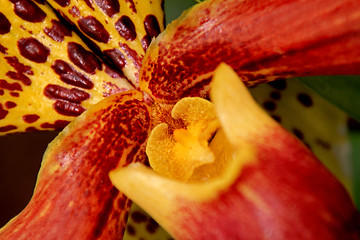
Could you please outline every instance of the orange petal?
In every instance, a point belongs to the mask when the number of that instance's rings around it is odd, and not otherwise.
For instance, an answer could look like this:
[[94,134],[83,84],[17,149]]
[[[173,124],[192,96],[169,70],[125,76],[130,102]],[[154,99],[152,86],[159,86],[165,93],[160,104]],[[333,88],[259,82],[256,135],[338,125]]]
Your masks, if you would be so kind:
[[309,1],[293,0],[289,1],[273,0],[264,1],[210,0],[196,5],[167,27],[166,31],[159,36],[150,47],[144,58],[140,76],[140,87],[158,101],[163,102],[174,102],[186,96],[204,96],[208,94],[211,78],[216,67],[222,62],[229,64],[242,78],[247,85],[252,85],[267,81],[296,76],[321,75],[360,74],[360,56],[354,49],[360,49],[360,40],[359,36],[360,24],[359,0],[321,0]]

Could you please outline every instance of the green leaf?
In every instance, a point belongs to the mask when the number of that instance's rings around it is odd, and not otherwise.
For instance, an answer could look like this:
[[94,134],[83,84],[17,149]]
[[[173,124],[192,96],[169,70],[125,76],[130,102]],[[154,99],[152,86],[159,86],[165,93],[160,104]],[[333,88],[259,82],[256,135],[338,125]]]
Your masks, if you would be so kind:
[[174,20],[178,18],[184,10],[186,10],[197,3],[199,3],[197,1],[193,0],[165,0],[165,10],[166,22],[167,24]]
[[321,76],[317,77],[304,77],[300,80],[309,87],[329,101],[337,106],[359,122],[360,120],[360,76]]

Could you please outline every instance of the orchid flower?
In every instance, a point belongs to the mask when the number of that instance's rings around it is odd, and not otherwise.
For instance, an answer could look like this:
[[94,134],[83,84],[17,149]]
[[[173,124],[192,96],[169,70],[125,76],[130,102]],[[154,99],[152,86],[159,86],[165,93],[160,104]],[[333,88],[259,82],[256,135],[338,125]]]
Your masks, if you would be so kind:
[[[354,49],[359,47],[360,17],[358,1],[264,1],[208,0],[198,4],[164,29],[163,1],[86,1],[79,3],[73,0],[32,1],[28,0],[1,0],[0,21],[0,50],[5,68],[0,73],[0,129],[3,134],[65,128],[49,146],[45,153],[32,199],[24,210],[0,230],[0,239],[59,239],[118,239],[134,237],[133,223],[127,223],[131,202],[128,197],[147,211],[174,237],[182,239],[217,237],[239,237],[265,239],[273,235],[276,239],[297,236],[303,228],[303,236],[358,239],[358,214],[347,191],[316,159],[308,149],[263,112],[251,98],[241,81],[249,87],[261,84],[250,90],[276,120],[282,123],[300,139],[304,140],[303,132],[293,126],[297,121],[290,118],[288,123],[274,113],[274,102],[265,102],[263,92],[280,85],[295,86],[296,80],[284,78],[319,75],[360,74],[360,57]],[[290,201],[281,201],[282,197],[297,198],[305,193],[309,194],[290,217],[302,224],[290,231],[282,213],[290,210]],[[335,159],[324,162],[350,190],[351,183],[339,168]],[[128,220],[141,222],[152,221],[134,206]],[[315,216],[314,226],[321,226],[319,233],[313,230],[304,216],[317,206],[321,208],[311,213]],[[212,207],[221,197],[221,192],[225,192],[223,199],[235,202],[224,206],[227,211]],[[253,206],[250,210],[240,196],[232,198],[234,185]],[[292,99],[271,90],[270,96],[275,101]],[[302,104],[309,105],[309,94],[302,93],[298,98]],[[323,188],[337,196],[334,201],[328,200]],[[345,115],[340,114],[336,127],[344,123]],[[283,173],[276,157],[286,162]],[[282,186],[290,192],[284,195],[277,191]],[[253,176],[265,176],[263,181],[253,181]],[[250,185],[242,181],[244,174],[249,177]],[[294,185],[286,184],[293,178],[298,179]],[[63,25],[58,15],[70,22]],[[153,170],[144,167],[148,159]],[[264,161],[277,171],[269,171]],[[336,140],[343,140],[341,134],[336,133]],[[274,217],[275,223],[268,213],[279,213]],[[235,231],[231,230],[232,224],[239,224]],[[334,155],[326,151],[322,158]],[[270,87],[260,83],[275,82]],[[293,168],[288,163],[297,160]],[[161,238],[169,237],[160,231]],[[206,231],[201,233],[202,222]],[[318,204],[307,204],[313,200]],[[270,203],[274,199],[274,208]]]

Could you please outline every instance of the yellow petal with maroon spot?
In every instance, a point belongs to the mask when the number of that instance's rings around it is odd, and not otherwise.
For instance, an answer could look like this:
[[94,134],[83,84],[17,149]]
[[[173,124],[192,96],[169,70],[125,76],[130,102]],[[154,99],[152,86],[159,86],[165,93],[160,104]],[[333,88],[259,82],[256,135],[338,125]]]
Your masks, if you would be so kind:
[[139,73],[143,56],[152,39],[158,35],[164,28],[163,0],[144,1],[126,0],[96,0],[92,1],[60,0],[49,0],[48,2],[68,20],[84,33],[102,53],[111,62],[120,70],[124,73],[127,78],[136,86],[138,86]]
[[[280,239],[319,239],[323,240],[334,239],[360,239],[359,214],[346,190],[300,141],[282,127],[261,109],[252,98],[242,81],[228,65],[222,64],[216,69],[211,87],[211,96],[223,132],[218,131],[214,140],[218,137],[226,141],[217,141],[215,145],[229,145],[223,148],[227,155],[215,150],[218,161],[226,161],[220,174],[207,179],[189,183],[163,176],[144,166],[136,163],[110,172],[110,178],[116,187],[146,211],[176,239],[247,239],[251,240]],[[177,162],[180,168],[182,163]]]
[[61,129],[90,106],[112,94],[132,89],[132,87],[122,75],[121,72],[106,65],[95,56],[75,33],[61,23],[49,5],[36,3],[35,1],[0,0],[1,5],[0,20],[1,24],[0,35],[0,134],[16,132],[37,131],[42,130]]

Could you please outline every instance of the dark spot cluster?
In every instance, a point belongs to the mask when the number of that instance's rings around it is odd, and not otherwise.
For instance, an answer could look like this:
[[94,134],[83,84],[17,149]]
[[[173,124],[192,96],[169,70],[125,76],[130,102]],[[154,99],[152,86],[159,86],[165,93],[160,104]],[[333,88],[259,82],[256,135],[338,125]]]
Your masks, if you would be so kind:
[[62,100],[58,100],[53,104],[53,108],[59,113],[66,116],[73,116],[75,117],[81,115],[85,110],[86,109],[79,104],[66,101]]
[[15,82],[16,83],[10,83],[3,79],[0,79],[0,89],[5,90],[11,91],[12,92],[19,91],[23,91],[22,88],[22,87],[19,83]]
[[[81,106],[81,102],[89,98],[90,98],[90,94],[82,90],[75,88],[70,89],[60,86],[54,84],[50,84],[45,87],[44,91],[44,95],[49,98],[56,100],[52,107],[60,114],[68,116],[77,116],[84,112],[85,108]],[[70,85],[78,87],[85,89],[93,89],[93,83],[85,76],[77,71],[69,64],[62,60],[56,60],[52,66],[53,71],[60,76],[60,80]]]
[[5,59],[7,62],[15,71],[8,71],[6,74],[6,76],[10,77],[11,79],[21,81],[23,85],[30,86],[32,82],[31,81],[29,77],[24,74],[31,75],[33,75],[33,72],[30,66],[25,65],[19,62],[18,58],[14,56],[10,57],[5,57]]
[[55,60],[51,67],[54,71],[54,72],[60,76],[60,80],[70,85],[80,87],[86,89],[92,89],[94,85],[92,81],[84,75],[77,71],[68,63],[62,60]]
[[[159,227],[158,223],[153,219],[147,215],[142,212],[138,211],[133,211],[130,216],[134,223],[139,224],[145,224],[145,227],[148,233],[153,234],[156,232]],[[133,236],[136,235],[136,231],[134,227],[130,224],[127,225],[127,230],[128,234]]]
[[151,42],[152,38],[157,37],[160,33],[160,26],[157,18],[153,15],[148,15],[145,17],[144,24],[145,30],[147,34],[144,37],[141,42],[142,42],[143,49],[146,51]]
[[[146,51],[152,39],[152,38],[157,37],[160,33],[161,32],[159,22],[155,15],[150,14],[145,17],[144,22],[144,28],[146,32],[146,34],[141,41],[143,49]],[[119,18],[115,24],[115,28],[118,32],[121,37],[128,41],[132,41],[136,39],[137,35],[137,33],[135,25],[131,19],[128,16],[124,15]]]
[[[272,87],[274,90],[270,92],[270,99],[263,102],[262,104],[265,110],[266,110],[269,112],[273,112],[276,110],[277,106],[276,100],[277,101],[279,101],[281,98],[281,91],[285,90],[287,87],[287,83],[285,79],[281,79],[281,78],[267,84]],[[273,119],[280,123],[281,123],[281,119],[282,120],[280,116],[273,114],[272,115]]]

